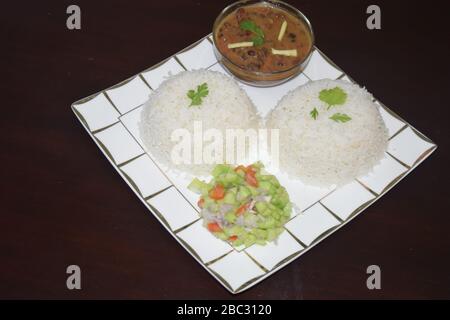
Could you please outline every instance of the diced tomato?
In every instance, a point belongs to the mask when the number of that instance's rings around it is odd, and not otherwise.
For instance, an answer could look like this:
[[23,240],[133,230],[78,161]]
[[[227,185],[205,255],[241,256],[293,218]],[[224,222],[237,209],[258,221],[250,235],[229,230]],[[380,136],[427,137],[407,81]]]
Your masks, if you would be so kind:
[[197,207],[203,208],[205,200],[202,198],[200,198],[197,204],[199,206]]
[[254,169],[252,165],[250,165],[246,167],[245,170],[246,173],[251,172],[253,175],[256,174],[256,170]]
[[248,209],[249,203],[247,203],[242,205],[237,209],[236,214],[238,216],[244,214]]
[[217,200],[223,199],[225,195],[225,188],[220,184],[216,184],[210,192],[209,195],[212,199]]
[[236,240],[237,240],[238,236],[237,235],[233,235],[229,237],[229,241],[233,241],[232,242]]
[[245,177],[246,182],[251,186],[256,187],[258,187],[258,183],[257,179],[253,170],[247,170]]
[[221,232],[222,230],[222,228],[217,224],[219,223],[213,222],[212,223],[208,223],[207,226],[208,230],[211,232]]

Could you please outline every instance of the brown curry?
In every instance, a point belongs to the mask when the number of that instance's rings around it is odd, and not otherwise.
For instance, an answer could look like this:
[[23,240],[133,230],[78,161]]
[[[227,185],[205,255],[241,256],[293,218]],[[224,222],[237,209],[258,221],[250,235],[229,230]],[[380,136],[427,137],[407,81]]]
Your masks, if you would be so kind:
[[214,33],[216,46],[221,53],[233,63],[249,71],[268,73],[287,70],[297,65],[305,59],[310,52],[312,44],[311,35],[308,28],[302,20],[283,10],[269,6],[259,5],[252,5],[239,8],[224,18]]

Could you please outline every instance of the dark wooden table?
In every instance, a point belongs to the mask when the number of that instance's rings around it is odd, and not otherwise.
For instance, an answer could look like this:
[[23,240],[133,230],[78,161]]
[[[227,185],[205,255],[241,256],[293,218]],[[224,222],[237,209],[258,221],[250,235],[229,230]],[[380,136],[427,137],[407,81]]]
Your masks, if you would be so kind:
[[[76,1],[82,12],[82,30],[72,32],[66,28],[66,9],[73,1],[9,1],[2,5],[1,21],[2,45],[1,115],[0,270],[0,298],[223,298],[227,299],[432,298],[450,298],[449,125],[449,74],[448,13],[436,2],[422,2],[420,6],[408,1],[377,1],[382,11],[382,30],[370,31],[365,26],[368,1],[346,1],[290,0],[310,18],[317,34],[317,45],[352,77],[439,145],[438,150],[395,188],[348,225],[299,259],[243,294],[232,296],[216,281],[161,227],[112,168],[70,110],[71,102],[101,90],[143,70],[185,47],[210,32],[213,20],[227,2],[206,0],[138,1]],[[369,291],[366,287],[366,267],[372,264],[380,265],[382,272],[382,290]],[[82,268],[82,291],[66,289],[66,266],[76,264]]]

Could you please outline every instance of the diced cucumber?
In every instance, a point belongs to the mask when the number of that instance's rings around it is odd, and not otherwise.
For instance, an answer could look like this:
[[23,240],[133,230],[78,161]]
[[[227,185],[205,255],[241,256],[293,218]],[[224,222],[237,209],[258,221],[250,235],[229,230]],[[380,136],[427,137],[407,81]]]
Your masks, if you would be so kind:
[[260,228],[265,229],[269,229],[275,227],[276,223],[276,220],[271,216],[269,216],[264,218],[266,219],[262,221],[258,224],[259,229]]
[[255,203],[256,210],[257,212],[262,213],[267,207],[267,203],[262,201],[259,201]]
[[232,242],[232,244],[233,246],[238,247],[242,245],[243,243],[244,245],[244,239],[243,239],[240,237],[237,238],[237,239]]
[[257,188],[256,188],[252,186],[247,186],[246,189],[247,187],[250,191],[252,196],[256,196],[260,194],[260,193]]
[[251,234],[248,234],[244,241],[245,248],[246,247],[248,247],[252,245],[256,242],[257,239],[255,235]]
[[237,195],[237,200],[239,201],[243,201],[247,199],[251,196],[251,192],[248,188],[244,186],[240,186]]
[[268,233],[267,237],[267,241],[272,241],[276,239],[283,231],[283,229],[281,228],[275,228],[267,230]]
[[230,211],[231,212],[229,212],[224,215],[224,219],[228,222],[230,223],[234,223],[236,219],[236,217],[235,213]]
[[257,223],[258,217],[254,214],[248,212],[244,214],[244,221],[246,225],[253,225]]
[[219,164],[215,166],[212,172],[212,176],[215,178],[219,177],[221,174],[229,172],[231,169],[231,167],[227,165],[223,164]]
[[217,232],[213,233],[216,237],[222,240],[227,240],[228,238],[228,236],[223,232]]
[[292,210],[292,204],[289,202],[288,202],[283,209],[283,212],[284,216],[289,217],[291,216]]
[[259,161],[257,162],[253,164],[252,163],[252,167],[258,171],[263,168],[264,168],[264,166],[261,161]]
[[231,192],[227,192],[223,200],[224,203],[232,205],[236,205],[237,203],[236,198],[236,194]]
[[270,182],[266,181],[260,181],[259,185],[261,189],[262,189],[268,192],[271,189],[272,185]]
[[224,179],[227,183],[228,182],[236,184],[240,183],[242,181],[242,177],[240,177],[237,173],[233,172],[229,172],[225,174]]
[[243,170],[239,170],[235,172],[237,173],[235,174],[237,174],[241,177],[244,178],[245,176],[245,171]]
[[263,229],[259,229],[257,228],[252,230],[252,234],[254,234],[256,238],[261,239],[266,239],[267,237],[267,231]]
[[205,196],[204,208],[206,208],[213,212],[217,212],[219,208],[218,202],[217,204],[216,201],[210,198],[206,198]]
[[277,220],[278,220],[282,217],[281,216],[278,212],[274,211],[272,213],[272,217],[276,219]]
[[261,178],[263,181],[267,181],[271,183],[273,185],[278,188],[279,186],[280,188],[280,184],[277,178],[273,175],[262,175]]
[[280,209],[283,209],[289,201],[289,197],[287,193],[283,190],[282,191],[281,187],[273,197],[272,196],[271,203]]
[[246,232],[244,228],[241,226],[235,225],[231,227],[229,227],[224,229],[224,231],[228,236],[232,236],[235,235],[239,236]]
[[196,178],[194,178],[188,186],[188,189],[198,194],[207,195],[210,188],[208,184]]
[[265,245],[266,244],[266,240],[262,239],[257,239],[255,242],[256,244],[261,245]]
[[258,211],[263,217],[267,217],[271,215],[271,209],[267,207],[265,209],[260,212]]

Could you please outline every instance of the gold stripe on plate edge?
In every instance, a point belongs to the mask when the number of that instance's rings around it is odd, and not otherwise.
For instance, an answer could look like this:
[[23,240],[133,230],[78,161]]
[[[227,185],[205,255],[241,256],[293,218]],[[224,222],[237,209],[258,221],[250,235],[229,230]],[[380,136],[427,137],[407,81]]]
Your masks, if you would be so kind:
[[185,241],[180,237],[177,235],[178,238],[181,243],[182,241],[182,243],[187,251],[192,255],[202,262],[206,267],[208,264],[204,262],[201,258],[191,246]]
[[[290,217],[286,222],[285,224],[289,222],[295,218],[301,215],[305,215],[305,212],[311,208],[325,198],[337,190],[337,189],[336,185],[335,187],[324,195],[319,199],[306,207],[307,208],[301,209],[297,207],[298,210],[295,210],[294,206],[292,210],[293,210],[295,214]],[[291,202],[292,204],[292,201]]]
[[[314,46],[315,50],[317,50],[322,57],[330,64],[339,71],[345,75],[347,75],[346,74],[343,69],[342,69],[330,58],[316,46]],[[342,75],[337,78],[344,76]]]
[[341,80],[343,80],[344,77],[347,77],[353,85],[354,84],[355,84],[359,86],[355,80],[347,74],[345,73],[344,73],[336,79]]
[[[95,134],[108,128],[120,122],[118,117],[117,119],[116,117],[117,121],[106,126],[95,130],[91,130],[91,129],[83,115],[76,109],[76,106],[84,103],[89,101],[93,99],[97,96],[103,93],[104,92],[101,92],[90,96],[86,98],[87,100],[78,104],[72,104],[71,107],[72,110],[88,131],[94,134]],[[112,105],[116,111],[118,111],[116,107],[115,107],[113,103]],[[106,98],[109,100],[107,96]]]
[[71,105],[72,110],[75,114],[77,117],[87,129],[91,132],[91,130],[85,119],[82,115],[82,114],[78,112],[74,106],[75,105]]
[[228,255],[233,252],[238,252],[230,246],[232,250],[223,255],[213,260],[212,260],[205,264],[211,272],[213,272],[216,276],[218,278],[228,287],[233,294],[239,293],[239,292],[247,289],[251,287],[251,285],[267,274],[268,274],[268,270],[262,266],[262,265],[246,252],[244,250],[240,252],[242,252],[250,258],[264,273],[264,274],[255,277],[246,282],[239,287],[235,290],[232,289],[228,282],[224,279],[212,269],[209,267],[213,264],[224,258]]
[[245,255],[251,259],[264,273],[249,280],[240,286],[234,291],[237,293],[239,293],[241,291],[246,290],[246,288],[250,288],[254,284],[261,278],[265,276],[269,271],[264,267],[257,261],[251,256],[247,253],[248,252],[243,251]]
[[421,154],[416,160],[411,167],[411,169],[413,169],[418,165],[430,155],[437,149],[437,145],[433,144],[435,145],[432,146]]
[[112,156],[112,155],[106,147],[98,138],[94,136],[94,140],[95,139],[97,143],[100,148],[104,153],[117,168],[118,166],[118,165]]
[[398,120],[404,123],[404,127],[403,125],[393,136],[388,139],[390,140],[392,139],[408,127],[421,138],[427,142],[431,143],[432,144],[437,148],[437,144],[421,132],[418,130],[407,121],[400,116],[395,112],[384,104],[379,99],[375,98],[375,102],[376,100],[384,109],[387,112],[392,116]]
[[[150,90],[152,94],[154,90],[147,81],[142,74],[143,73],[139,73],[138,77],[143,81],[146,86],[150,89]],[[144,104],[139,105],[138,107],[134,108],[133,109],[133,110],[143,105]],[[127,113],[130,111],[125,112]]]
[[330,209],[324,205],[323,204],[321,201],[319,201],[320,205],[339,222],[342,223],[345,221],[341,218]]
[[265,273],[265,274],[258,276],[248,281],[236,289],[235,293],[240,293],[245,290],[251,288],[252,286],[257,284],[261,278],[262,278],[269,273]]
[[203,217],[198,213],[197,212],[198,218],[191,222],[179,228],[172,231],[176,234],[177,234],[188,228],[194,224],[201,220],[203,220]]
[[151,209],[150,213],[151,212],[156,216],[157,216],[161,223],[169,230],[173,233],[175,234],[175,233],[172,229],[167,221],[164,217],[159,210],[158,210],[147,201],[145,201]]
[[[372,203],[376,201],[378,196],[376,194],[375,197],[365,202],[359,206],[351,213],[348,216],[343,222],[347,221],[351,219],[355,216],[363,211],[369,207]],[[374,194],[372,190],[368,190],[372,193],[370,194]],[[322,203],[322,206],[323,204],[326,208],[326,205]],[[366,189],[367,189],[365,186],[363,187]],[[327,208],[328,210],[328,207]]]
[[214,276],[230,293],[234,294],[238,293],[236,289],[236,291],[232,289],[231,285],[221,276],[213,270],[208,267],[207,267],[210,273],[214,275]]
[[270,270],[267,269],[259,262],[252,256],[247,252],[244,250],[246,249],[242,250],[242,252],[250,258],[258,267],[264,271],[264,273],[266,273]]
[[[229,254],[233,251],[234,251],[232,247],[230,245],[230,251],[227,252],[207,262],[204,262],[203,260],[193,248],[177,234],[182,230],[178,230],[175,234],[176,236],[184,246],[189,253],[197,258],[202,263],[207,267],[214,263],[214,262],[218,261],[223,258]],[[189,226],[193,224],[199,220],[200,219],[198,219],[193,222],[189,224]],[[185,229],[185,227],[182,228]]]
[[412,169],[411,168],[411,166],[410,166],[397,158],[397,157],[392,154],[388,151],[386,149],[385,153],[389,155],[390,157],[394,159],[398,162],[408,170]]
[[99,91],[99,92],[94,93],[88,96],[83,98],[76,101],[71,104],[72,109],[77,105],[83,104],[93,99],[99,95],[103,93],[103,91]]
[[[388,191],[399,182],[406,176],[410,173],[410,170],[407,170],[392,180],[378,195],[376,199],[378,199],[380,198]],[[362,182],[362,181],[359,180],[357,181],[367,189],[373,192],[376,192],[372,190],[369,187]]]
[[155,197],[164,192],[172,187],[173,187],[173,185],[169,185],[169,186],[163,189],[143,198],[146,202],[147,201]]
[[[274,266],[270,271],[274,270],[281,266],[285,264],[287,265],[288,263],[293,262],[296,258],[300,256],[302,252],[307,248],[305,247],[302,248],[294,253],[283,259]],[[295,237],[294,239],[297,241],[298,241]]]
[[133,180],[122,168],[123,166],[132,161],[144,155],[140,155],[118,166],[121,171],[126,179],[133,188],[143,199],[147,201],[152,198],[161,193],[167,190],[173,186],[171,185],[163,189],[153,193],[149,195],[144,197],[144,196],[137,185],[136,184]]

